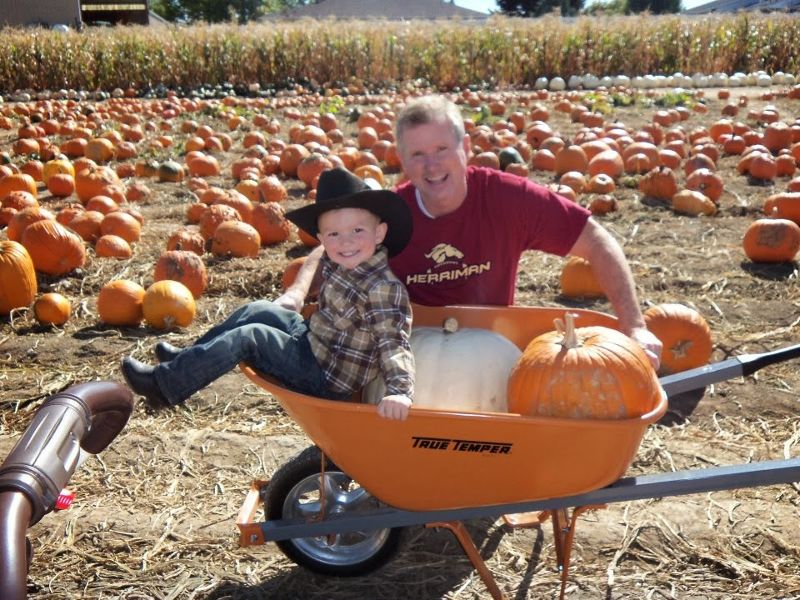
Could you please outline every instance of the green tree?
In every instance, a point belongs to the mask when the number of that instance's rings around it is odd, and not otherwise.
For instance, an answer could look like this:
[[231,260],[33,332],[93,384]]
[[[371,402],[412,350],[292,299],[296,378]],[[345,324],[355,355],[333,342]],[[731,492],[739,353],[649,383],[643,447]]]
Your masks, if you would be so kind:
[[639,13],[647,11],[653,14],[661,14],[678,13],[681,9],[681,0],[627,0],[627,13]]
[[574,16],[580,11],[584,4],[583,0],[496,0],[501,12],[510,16],[529,17],[537,17],[551,12],[558,9],[562,16]]
[[254,20],[264,14],[283,11],[294,7],[300,4],[306,4],[315,0],[151,0],[150,7],[157,14],[170,22],[188,22],[201,21],[214,23],[235,20],[241,24]]
[[151,0],[150,5],[150,9],[155,13],[166,20],[172,22],[183,21],[187,19],[187,15],[182,3],[181,0]]
[[609,0],[601,1],[596,1],[586,7],[584,13],[591,15],[603,14],[608,15],[624,15],[627,11],[627,0]]

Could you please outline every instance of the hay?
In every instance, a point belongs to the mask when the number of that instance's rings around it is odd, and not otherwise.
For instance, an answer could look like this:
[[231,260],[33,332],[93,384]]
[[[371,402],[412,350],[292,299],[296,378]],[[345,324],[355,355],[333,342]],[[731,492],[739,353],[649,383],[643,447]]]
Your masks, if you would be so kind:
[[[486,599],[486,589],[450,533],[418,527],[408,530],[402,551],[381,571],[359,578],[320,577],[298,568],[272,545],[240,549],[234,519],[252,479],[269,478],[281,464],[311,442],[268,394],[235,371],[219,380],[179,409],[151,414],[138,406],[127,428],[104,453],[89,459],[69,482],[78,495],[72,510],[48,515],[29,532],[35,553],[29,576],[29,596],[32,600],[85,598],[166,599],[317,599],[334,600],[418,598]],[[578,521],[568,588],[568,598],[691,598],[718,599],[790,598],[800,596],[800,531],[797,527],[800,484],[629,502],[584,515]],[[125,277],[147,284],[167,235],[182,217],[187,196],[181,187],[153,182],[153,195],[140,206],[149,223],[131,261],[111,262],[91,257],[79,275],[42,281],[42,291],[60,291],[75,299],[74,317],[62,331],[37,327],[28,311],[16,311],[0,328],[0,455],[5,455],[44,399],[70,385],[98,379],[120,380],[119,361],[126,354],[153,361],[152,346],[158,339],[184,345],[244,301],[278,295],[281,268],[305,250],[296,241],[264,249],[256,259],[207,259],[211,278],[194,323],[187,330],[117,329],[98,324],[93,298],[110,277]],[[749,265],[741,256],[741,235],[770,189],[755,188],[733,173],[735,157],[719,160],[727,184],[720,215],[712,219],[677,217],[661,206],[642,203],[635,189],[619,190],[620,210],[603,221],[625,245],[644,305],[679,301],[698,307],[710,322],[716,345],[714,360],[796,343],[800,296],[794,267]],[[686,395],[672,402],[664,421],[648,430],[630,473],[643,474],[797,456],[800,434],[797,418],[800,376],[795,365],[782,363],[758,374],[712,386],[702,397]],[[467,524],[491,572],[509,598],[557,598],[559,581],[550,527],[514,532],[489,519]],[[563,305],[558,293],[559,258],[527,253],[521,263],[518,303],[548,306]],[[652,109],[618,109],[617,117],[632,126],[649,121]],[[719,104],[711,99],[709,115],[692,115],[691,126],[712,122]],[[554,126],[567,133],[577,130],[566,116],[555,114]],[[295,184],[288,206],[300,205],[304,192]],[[599,310],[610,310],[602,300],[576,304]],[[784,113],[797,109],[778,97],[775,102]],[[223,157],[223,172],[232,159]]]

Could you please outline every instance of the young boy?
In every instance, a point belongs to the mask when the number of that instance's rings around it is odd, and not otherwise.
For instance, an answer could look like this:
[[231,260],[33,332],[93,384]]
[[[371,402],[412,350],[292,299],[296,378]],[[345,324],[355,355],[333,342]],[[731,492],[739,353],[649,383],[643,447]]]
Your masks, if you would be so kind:
[[409,343],[411,308],[405,287],[389,270],[387,258],[403,250],[411,235],[411,214],[405,202],[393,192],[375,187],[346,170],[339,168],[323,172],[318,183],[316,202],[286,214],[287,218],[320,240],[325,252],[318,310],[306,321],[297,313],[266,301],[257,301],[241,307],[183,351],[165,344],[157,344],[156,353],[162,362],[153,368],[127,356],[122,363],[122,372],[131,390],[143,396],[151,408],[175,406],[244,361],[262,373],[275,377],[294,390],[316,396],[344,401],[378,374],[383,377],[387,391],[378,408],[379,416],[404,420],[412,403],[414,362]]

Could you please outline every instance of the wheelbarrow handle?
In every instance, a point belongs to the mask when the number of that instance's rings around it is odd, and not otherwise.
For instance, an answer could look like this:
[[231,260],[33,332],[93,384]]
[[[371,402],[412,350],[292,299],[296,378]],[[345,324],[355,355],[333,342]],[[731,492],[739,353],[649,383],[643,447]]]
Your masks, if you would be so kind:
[[791,359],[800,357],[800,344],[762,353],[741,355],[736,357],[671,375],[661,377],[659,381],[668,397],[689,391],[706,387],[708,385],[733,378],[752,374],[764,367]]

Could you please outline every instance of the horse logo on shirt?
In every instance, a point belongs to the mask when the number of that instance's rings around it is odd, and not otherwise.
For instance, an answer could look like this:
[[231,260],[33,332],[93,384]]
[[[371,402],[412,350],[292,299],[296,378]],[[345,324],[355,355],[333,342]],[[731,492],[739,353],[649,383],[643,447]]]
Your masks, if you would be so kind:
[[425,254],[425,257],[433,260],[437,265],[443,263],[449,259],[461,259],[465,256],[461,251],[449,244],[441,243],[435,246],[430,252]]

